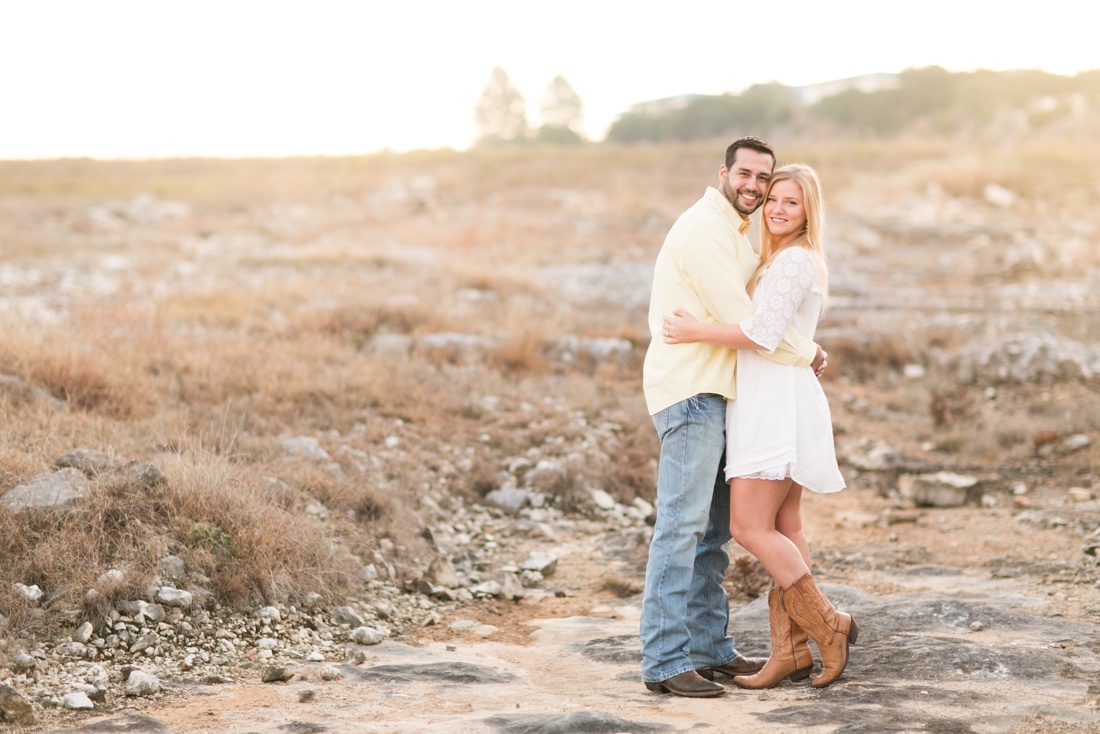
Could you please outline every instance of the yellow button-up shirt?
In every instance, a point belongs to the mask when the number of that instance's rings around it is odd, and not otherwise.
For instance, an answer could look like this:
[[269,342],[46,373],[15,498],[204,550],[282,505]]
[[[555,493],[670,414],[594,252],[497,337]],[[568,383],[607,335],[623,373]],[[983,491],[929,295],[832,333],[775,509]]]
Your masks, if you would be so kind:
[[[662,337],[663,318],[677,308],[685,309],[700,320],[712,323],[736,324],[753,314],[755,308],[744,287],[761,262],[746,236],[751,222],[742,217],[718,189],[708,187],[703,197],[679,217],[669,232],[657,257],[648,320],[652,337],[643,366],[643,388],[650,415],[697,394],[712,393],[736,399],[736,351],[701,342],[673,345],[666,344]],[[790,327],[781,343],[772,355],[761,354],[779,363],[794,366],[808,366],[816,355],[816,344]]]

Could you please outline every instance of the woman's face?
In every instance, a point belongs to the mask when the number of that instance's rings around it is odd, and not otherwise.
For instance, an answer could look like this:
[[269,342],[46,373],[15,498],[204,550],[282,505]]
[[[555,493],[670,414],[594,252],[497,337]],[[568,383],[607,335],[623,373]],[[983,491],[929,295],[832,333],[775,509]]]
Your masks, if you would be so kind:
[[784,244],[800,232],[806,223],[806,219],[801,186],[793,180],[785,179],[775,183],[768,194],[763,207],[763,218],[766,226],[778,245]]

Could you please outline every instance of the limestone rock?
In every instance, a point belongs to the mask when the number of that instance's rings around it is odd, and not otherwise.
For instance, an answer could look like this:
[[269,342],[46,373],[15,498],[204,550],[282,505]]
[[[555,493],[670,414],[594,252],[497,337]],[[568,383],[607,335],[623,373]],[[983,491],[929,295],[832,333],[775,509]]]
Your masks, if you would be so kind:
[[959,507],[977,499],[978,478],[945,471],[920,475],[903,475],[898,478],[898,492],[905,498],[913,500],[918,506],[935,507]]
[[64,468],[53,473],[40,475],[21,485],[14,487],[0,498],[0,507],[14,513],[19,513],[32,508],[65,506],[83,497],[89,489],[88,479],[82,472],[73,468]]
[[159,679],[154,675],[145,672],[140,670],[133,670],[128,677],[125,684],[124,692],[127,697],[143,697],[152,695],[158,692],[161,686]]
[[13,688],[6,684],[0,684],[0,720],[8,721],[21,726],[29,726],[37,723],[33,708],[30,703]]
[[55,465],[58,469],[71,468],[78,470],[90,477],[106,472],[111,466],[111,459],[108,455],[85,448],[77,448],[63,453],[56,458]]
[[86,693],[82,692],[74,692],[66,694],[63,698],[63,705],[65,709],[80,710],[90,710],[94,708],[94,704]]
[[352,641],[362,645],[373,645],[378,644],[385,639],[385,634],[381,631],[375,628],[366,626],[360,626],[352,631],[349,636]]

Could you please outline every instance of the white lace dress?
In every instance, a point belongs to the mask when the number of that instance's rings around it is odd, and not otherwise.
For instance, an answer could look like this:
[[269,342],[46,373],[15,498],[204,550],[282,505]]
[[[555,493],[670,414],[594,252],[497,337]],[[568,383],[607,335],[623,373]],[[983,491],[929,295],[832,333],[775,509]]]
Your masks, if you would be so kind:
[[[780,479],[788,476],[807,489],[823,493],[839,491],[846,486],[836,460],[829,406],[819,381],[810,367],[789,367],[772,361],[753,351],[741,350],[738,354],[737,379],[737,399],[727,403],[727,451],[726,478],[741,477]],[[774,352],[790,324],[810,340],[814,337],[823,302],[821,286],[810,253],[799,247],[791,247],[779,253],[759,281],[753,297],[756,313],[740,324],[745,334],[769,353]]]

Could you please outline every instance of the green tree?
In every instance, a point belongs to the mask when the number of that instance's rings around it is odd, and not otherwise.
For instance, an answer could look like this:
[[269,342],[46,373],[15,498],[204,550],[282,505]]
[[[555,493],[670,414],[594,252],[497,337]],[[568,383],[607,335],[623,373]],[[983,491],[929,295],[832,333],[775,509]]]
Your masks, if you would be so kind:
[[574,144],[583,142],[581,131],[583,116],[583,103],[577,92],[563,76],[559,75],[552,80],[543,93],[540,108],[542,123],[536,138],[539,142],[555,144]]
[[475,108],[474,116],[478,131],[478,144],[489,145],[507,143],[523,140],[528,135],[528,125],[526,115],[526,100],[514,85],[505,71],[500,67],[495,67],[485,88]]
[[753,85],[741,95],[724,94],[715,96],[702,96],[691,100],[681,106],[674,105],[663,111],[654,113],[628,112],[615,121],[608,132],[607,139],[613,142],[633,142],[667,140],[679,140],[683,141],[739,137],[749,131],[755,134],[767,136],[778,126],[786,124],[793,118],[798,101],[790,88],[776,83]]

